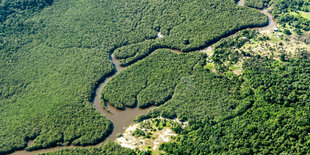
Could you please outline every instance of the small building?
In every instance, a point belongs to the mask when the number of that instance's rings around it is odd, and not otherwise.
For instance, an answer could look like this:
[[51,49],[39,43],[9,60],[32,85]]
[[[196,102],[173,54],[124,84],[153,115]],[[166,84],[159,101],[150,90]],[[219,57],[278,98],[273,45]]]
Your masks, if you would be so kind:
[[279,28],[277,26],[275,29],[274,27],[274,32],[278,32],[279,30]]
[[277,34],[278,37],[282,37],[283,35],[284,34],[281,33]]

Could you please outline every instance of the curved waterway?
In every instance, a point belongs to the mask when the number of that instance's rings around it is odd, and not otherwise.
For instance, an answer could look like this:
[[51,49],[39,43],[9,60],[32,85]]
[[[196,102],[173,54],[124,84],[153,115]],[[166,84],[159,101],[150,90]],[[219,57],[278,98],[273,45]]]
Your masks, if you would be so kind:
[[[254,28],[255,29],[256,29],[261,32],[265,32],[272,31],[277,27],[277,23],[276,20],[268,10],[269,9],[264,8],[266,9],[261,10],[259,9],[255,9],[262,13],[266,15],[267,15],[268,19],[268,24],[267,26]],[[245,4],[244,0],[241,0],[236,3],[240,6],[246,7],[248,6],[245,6]]]
[[[127,106],[126,110],[119,110],[109,104],[106,104],[105,107],[102,106],[101,95],[102,90],[107,83],[112,79],[115,74],[106,79],[103,83],[100,84],[96,91],[96,95],[93,102],[93,106],[98,112],[107,117],[112,121],[113,125],[113,130],[111,134],[105,139],[108,139],[114,141],[119,133],[123,133],[127,127],[129,127],[130,124],[134,122],[134,120],[138,115],[145,114],[151,109],[155,108],[153,107],[147,109],[135,108],[128,108]],[[121,67],[118,58],[117,60],[113,54],[112,53],[111,58],[113,63],[116,69],[116,74],[122,70],[125,68]]]
[[[119,133],[123,133],[128,126],[133,122],[137,115],[146,114],[149,110],[155,108],[153,107],[147,109],[135,108],[126,108],[126,110],[119,110],[107,103],[104,108],[101,103],[101,92],[104,87],[114,76],[116,74],[125,68],[120,66],[119,60],[112,54],[111,56],[111,60],[114,65],[116,69],[116,73],[113,75],[105,79],[105,81],[99,85],[99,86],[96,90],[95,96],[93,100],[93,106],[98,112],[104,116],[109,118],[113,124],[113,130],[111,134],[102,142],[96,145],[102,145],[107,139],[114,141]],[[80,146],[60,146],[56,147],[34,151],[29,152],[25,150],[17,151],[11,154],[16,155],[30,155],[54,151],[70,148],[86,148],[91,146],[84,147]],[[268,16],[268,26],[253,28],[263,32],[268,32],[273,30],[277,25],[276,21],[266,8],[262,10],[256,9]],[[212,52],[212,44],[210,46],[202,50],[207,52],[211,50]],[[240,0],[237,4],[240,6],[244,6],[244,0]],[[174,49],[170,49],[177,53],[183,53],[182,51]],[[34,142],[29,140],[28,145],[30,145]],[[161,34],[157,36],[161,37],[159,38],[165,37]]]

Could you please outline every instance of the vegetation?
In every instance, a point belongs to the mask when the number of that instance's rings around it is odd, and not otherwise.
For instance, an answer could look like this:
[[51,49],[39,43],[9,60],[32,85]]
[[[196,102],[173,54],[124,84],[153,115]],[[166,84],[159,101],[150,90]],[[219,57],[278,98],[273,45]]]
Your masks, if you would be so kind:
[[[146,14],[145,15],[142,21],[146,20],[147,22],[154,21],[153,26],[154,29],[164,34],[164,38],[149,40],[140,43],[124,46],[116,50],[114,54],[117,58],[121,59],[121,66],[127,66],[143,58],[158,48],[164,48],[177,49],[186,52],[203,48],[225,37],[245,28],[261,26],[266,25],[268,21],[266,17],[261,14],[257,11],[253,9],[237,6],[234,1],[225,0],[225,2],[217,0],[213,0],[211,1],[197,1],[193,2],[189,1],[159,1],[162,5],[153,9],[154,6],[150,6],[150,8],[156,16],[156,17]],[[170,11],[164,11],[168,9]]]
[[[132,0],[128,1],[120,0],[107,1],[73,0],[59,0],[55,1],[47,0],[34,1],[30,0],[14,1],[2,1],[0,7],[1,18],[0,23],[0,57],[1,61],[0,68],[0,118],[0,140],[0,152],[5,153],[26,147],[26,142],[30,139],[34,139],[34,144],[26,148],[30,150],[44,148],[61,144],[86,145],[97,143],[108,135],[111,129],[111,123],[105,118],[99,115],[90,105],[92,95],[95,89],[95,85],[113,72],[114,68],[109,59],[109,55],[116,49],[124,45],[129,45],[156,38],[158,31],[162,32],[166,37],[159,41],[161,47],[171,47],[188,51],[211,43],[222,37],[244,28],[266,24],[267,18],[262,14],[254,10],[236,6],[233,0],[191,1],[187,0],[177,1],[144,1]],[[155,99],[155,96],[139,96],[140,106],[159,104],[171,96],[173,88],[177,83],[170,78],[168,87],[158,87],[157,92],[163,92],[166,88],[170,91]],[[149,54],[140,53],[132,59],[136,60]],[[152,102],[141,102],[149,97],[155,100]],[[150,94],[147,87],[141,94]],[[129,64],[133,62],[127,60],[122,64]],[[134,105],[134,102],[129,102],[128,105]],[[131,55],[137,52],[127,52]],[[154,48],[150,46],[145,49]],[[176,76],[176,80],[181,78]]]
[[114,143],[115,142],[107,141],[106,143],[99,147],[84,148],[66,149],[53,152],[45,153],[41,154],[44,155],[61,155],[68,154],[68,155],[72,154],[76,154],[93,155],[99,155],[106,154],[113,155],[122,154],[131,155],[140,154],[130,149],[121,147],[121,146]]
[[285,26],[286,24],[295,28],[296,28],[295,32],[300,32],[300,30],[309,31],[310,29],[310,20],[300,15],[296,15],[292,14],[292,12],[300,14],[299,13],[299,11],[303,11],[308,12],[310,11],[310,4],[309,0],[299,0],[301,1],[293,0],[289,0],[285,1],[275,1],[272,8],[272,14],[277,18],[277,22],[280,24]]
[[[223,76],[215,75],[207,70],[203,70],[202,62],[196,64],[192,71],[188,75],[181,78],[173,91],[173,96],[162,105],[148,114],[137,118],[138,121],[149,118],[155,118],[159,116],[167,118],[173,118],[177,117],[183,121],[189,121],[189,126],[184,130],[182,130],[180,135],[175,142],[162,144],[161,149],[167,153],[172,154],[211,154],[232,153],[239,154],[244,153],[248,154],[259,153],[272,153],[276,154],[285,153],[293,154],[295,153],[304,154],[308,153],[310,120],[309,114],[310,110],[309,99],[309,84],[310,74],[308,73],[310,61],[303,59],[291,59],[285,63],[263,58],[257,57],[249,57],[244,63],[243,67],[244,71],[240,77],[234,76],[229,79]],[[128,68],[136,77],[140,77],[141,69],[146,70],[157,70],[163,67],[147,65],[150,60],[157,61],[157,64],[163,64],[161,57],[167,58],[166,54],[161,54],[155,59],[149,59],[152,55]],[[225,52],[225,43],[232,41],[230,45],[238,45],[238,39],[227,40],[224,44],[218,43],[217,48],[221,47]],[[245,31],[240,34],[250,37],[256,34],[250,31]],[[124,85],[129,86],[130,80],[120,82]],[[188,60],[184,54],[174,54]],[[130,88],[128,92],[120,92],[127,94],[131,93]],[[143,79],[150,79],[146,75]],[[114,78],[119,81],[119,76]],[[166,71],[170,68],[164,68]]]
[[197,63],[201,62],[203,59],[203,55],[198,53],[192,54],[178,54],[173,52],[169,50],[162,50],[162,49],[155,52],[148,57],[130,66],[115,76],[103,89],[103,100],[113,105],[119,109],[124,109],[126,105],[128,107],[133,107],[138,106],[143,108],[148,107],[154,105],[158,105],[162,104],[170,98],[172,97],[174,89],[183,76],[186,76],[190,74]]
[[245,0],[245,5],[250,7],[260,9],[267,8],[269,4],[269,2],[272,0]]
[[[137,117],[137,122],[149,118],[163,117],[168,118],[178,118],[183,121],[189,121],[188,127],[184,130],[179,130],[180,134],[174,142],[164,144],[159,148],[169,154],[220,154],[224,153],[235,154],[244,154],[267,153],[278,154],[282,153],[295,154],[305,154],[309,153],[308,146],[310,141],[309,132],[310,123],[309,86],[308,82],[310,79],[309,69],[310,61],[305,59],[290,59],[290,61],[283,62],[257,57],[249,57],[243,64],[243,74],[239,76],[228,77],[217,75],[203,69],[204,62],[199,61],[188,75],[184,74],[175,86],[171,99],[167,99],[159,108],[152,110],[149,114]],[[143,77],[146,81],[151,77],[143,75],[140,69],[164,72],[160,66],[156,66],[148,65],[150,60],[155,61],[157,65],[164,63],[160,57],[169,58],[166,54],[160,54],[154,59],[149,59],[158,52],[156,52],[145,59],[129,67],[130,73],[136,74],[135,78]],[[130,86],[131,80],[125,81],[118,81],[124,85]],[[125,91],[118,94],[130,94],[133,90],[125,88],[128,92]],[[179,56],[188,61],[187,55],[183,54],[174,54]],[[252,36],[254,34],[250,31],[244,31],[244,35]],[[218,47],[222,47],[222,51],[226,49],[224,44],[219,43]],[[231,43],[234,45],[238,44],[238,39],[236,39]],[[124,78],[115,77],[116,81]],[[170,70],[170,68],[166,67],[164,70]],[[158,80],[159,85],[163,80]],[[175,65],[164,65],[173,67]],[[177,69],[181,72],[184,70]],[[168,88],[165,92],[169,92]]]
[[300,15],[296,15],[296,16],[289,13],[286,13],[282,15],[279,15],[278,20],[279,23],[285,26],[286,25],[292,26],[293,27],[297,29],[295,30],[298,34],[298,31],[302,30],[307,31],[309,31],[310,29],[310,20],[305,18]]
[[265,8],[271,5],[274,5],[272,6],[273,12],[276,11],[278,12],[275,14],[281,14],[280,10],[281,11],[287,12],[290,11],[297,11],[297,10],[309,12],[310,11],[309,4],[309,0],[245,0],[245,5],[249,6],[250,7],[261,9]]
[[299,10],[299,11],[303,11],[308,12],[310,11],[309,2],[310,4],[309,0],[280,0],[278,1],[273,1],[273,5],[272,10],[273,14],[277,15],[288,12],[292,11],[295,12]]
[[244,64],[245,71],[242,76],[230,79],[220,76],[216,76],[209,72],[201,70],[197,70],[190,76],[182,80],[175,89],[174,96],[166,103],[140,119],[159,116],[171,118],[177,117],[184,121],[185,120],[189,121],[189,125],[174,142],[163,144],[160,149],[168,153],[179,154],[210,154],[232,153],[236,154],[271,153],[277,154],[284,153],[295,154],[293,153],[304,154],[309,153],[308,147],[309,143],[309,129],[310,125],[309,114],[309,85],[306,81],[310,79],[310,74],[307,72],[310,61],[306,60],[296,60],[286,63],[282,63],[271,60],[259,59],[254,57],[248,60]]
[[310,10],[310,1],[308,0],[246,0],[244,4],[250,7],[261,9],[271,6],[271,11],[273,15],[277,20],[278,23],[282,25],[286,25],[286,24],[295,28],[297,29],[295,31],[300,33],[300,29],[301,30],[309,31],[310,27],[310,20],[301,12],[309,12]]
[[0,3],[0,22],[4,22],[9,15],[15,16],[17,12],[18,13],[28,13],[30,14],[38,10],[40,10],[44,8],[45,7],[50,6],[53,2],[53,0],[1,0]]
[[[212,57],[208,57],[209,61],[206,66],[207,69],[211,64],[215,70],[219,73],[229,73],[234,66],[232,65],[235,65],[241,62],[242,63],[244,58],[245,59],[251,56],[251,54],[242,50],[236,50],[242,47],[245,43],[250,42],[251,39],[256,38],[257,38],[258,34],[259,33],[255,30],[243,30],[235,35],[225,38],[221,40],[214,45],[214,51]],[[263,40],[268,39],[269,38],[265,38],[263,37],[258,39]]]
[[154,139],[156,138],[152,136],[154,135],[159,131],[160,131],[165,128],[170,128],[175,132],[179,133],[182,129],[181,125],[176,122],[172,121],[168,119],[160,119],[156,118],[156,119],[145,120],[141,122],[140,121],[140,126],[135,130],[132,132],[132,136],[134,136],[138,138],[141,137],[144,139]]
[[120,61],[120,65],[123,66],[128,66],[134,63],[139,60],[143,59],[144,58],[155,50],[161,47],[158,41],[154,40],[149,40],[135,44],[132,44],[127,46],[123,46],[119,48],[114,51],[114,56],[115,54],[116,58],[121,59]]
[[[165,144],[160,148],[169,153],[223,153],[229,151],[237,153],[256,153],[260,152],[273,153],[307,153],[306,147],[309,143],[309,106],[308,79],[309,61],[301,60],[278,63],[271,60],[251,59],[244,65],[245,73],[241,77],[233,76],[229,78],[217,75],[203,69],[205,59],[205,55],[200,53],[180,54],[162,49],[148,55],[158,48],[169,48],[181,50],[186,52],[202,48],[244,28],[267,25],[267,17],[253,9],[237,6],[234,0],[220,0],[198,1],[187,0],[169,1],[161,0],[155,1],[125,0],[38,0],[0,0],[0,123],[0,155],[20,149],[34,150],[61,145],[92,145],[100,142],[111,132],[112,124],[107,118],[103,117],[91,107],[92,96],[97,84],[115,71],[115,69],[108,56],[114,52],[116,57],[122,59],[121,64],[127,66],[145,57],[145,59],[130,66],[114,77],[103,90],[103,100],[110,103],[120,109],[138,106],[143,108],[154,105],[163,105],[146,116],[140,116],[138,120],[160,116],[171,118],[178,117],[182,120],[189,120],[189,127],[179,131],[181,135],[176,142]],[[87,153],[92,154],[116,153],[135,154],[132,150],[121,148],[113,143],[109,142],[101,147],[82,149],[68,149],[55,152],[61,154]],[[215,51],[215,55],[225,54],[226,48]],[[27,141],[31,139],[35,140],[31,146],[27,146]],[[165,38],[156,38],[159,31]],[[280,20],[285,19],[274,9]],[[299,9],[305,11],[306,2]],[[238,37],[238,44],[243,44],[243,40]],[[302,27],[306,27],[308,23],[301,23]],[[239,57],[238,52],[233,58]],[[230,60],[228,56],[222,59]],[[221,62],[214,59],[215,63]]]
[[78,0],[80,1],[57,1],[51,6],[43,10],[31,14],[26,11],[13,13],[0,24],[5,31],[1,31],[1,63],[0,108],[1,112],[0,153],[2,154],[26,147],[28,139],[34,139],[34,144],[26,148],[30,150],[50,147],[61,144],[85,145],[96,144],[106,137],[111,131],[111,122],[103,117],[92,108],[90,102],[96,83],[113,72],[113,66],[109,59],[109,54],[115,47],[126,43],[142,41],[151,34],[136,28],[129,33],[128,26],[119,21],[119,27],[107,28],[111,26],[104,27],[104,21],[111,20],[111,10],[115,9],[113,3],[104,5],[111,9],[101,8],[102,2],[98,1]]

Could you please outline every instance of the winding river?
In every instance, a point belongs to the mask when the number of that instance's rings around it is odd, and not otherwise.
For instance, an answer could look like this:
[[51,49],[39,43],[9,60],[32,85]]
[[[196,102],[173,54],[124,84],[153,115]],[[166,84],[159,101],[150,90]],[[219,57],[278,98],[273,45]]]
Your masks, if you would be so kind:
[[[107,83],[113,78],[115,74],[106,79],[103,83],[102,82],[98,88],[97,88],[95,97],[93,102],[93,106],[98,112],[107,117],[113,122],[113,130],[111,134],[105,139],[108,139],[114,141],[119,133],[123,133],[124,132],[126,127],[127,127],[131,124],[138,115],[145,114],[151,109],[154,107],[152,107],[147,109],[135,108],[128,108],[127,106],[126,110],[119,110],[109,104],[104,105],[107,107],[103,108],[101,102],[101,94],[102,90]],[[113,54],[112,53],[111,58],[113,63],[116,69],[116,74],[122,70],[125,68],[121,67],[118,58],[117,60]]]
[[[266,9],[261,10],[259,9],[255,9],[258,10],[260,12],[265,14],[266,16],[267,14],[268,20],[268,24],[267,26],[254,28],[254,29],[258,29],[257,30],[264,33],[265,32],[271,31],[275,28],[277,27],[277,23],[275,19],[269,11],[268,13],[268,9],[264,8]],[[239,0],[237,4],[240,6],[246,7],[245,4],[244,0]]]
[[[102,142],[96,146],[103,144],[107,139],[114,141],[119,133],[123,133],[127,127],[131,124],[138,115],[142,114],[146,114],[150,109],[155,108],[153,107],[147,109],[133,108],[126,108],[126,110],[119,110],[112,106],[108,104],[103,109],[101,102],[101,92],[104,87],[114,76],[114,75],[118,73],[125,68],[120,66],[119,60],[112,54],[111,56],[111,60],[114,65],[116,69],[116,73],[113,75],[105,79],[105,81],[99,85],[99,86],[96,90],[95,96],[93,100],[93,106],[98,112],[104,116],[109,118],[113,124],[113,130],[111,134]],[[31,155],[39,153],[49,152],[69,148],[86,148],[91,146],[84,147],[78,146],[59,146],[56,147],[34,151],[29,152],[25,150],[17,151],[11,154],[16,155]],[[277,25],[276,21],[273,17],[268,11],[267,9],[260,10],[256,9],[268,16],[268,24],[267,26],[255,28],[261,32],[269,32],[273,30]],[[202,50],[206,52],[212,50],[212,45]],[[244,6],[244,0],[240,0],[237,4],[240,6]],[[182,53],[180,50],[170,49],[177,53]],[[160,33],[158,34],[159,38],[165,37]],[[29,140],[28,145],[30,145],[34,142]]]

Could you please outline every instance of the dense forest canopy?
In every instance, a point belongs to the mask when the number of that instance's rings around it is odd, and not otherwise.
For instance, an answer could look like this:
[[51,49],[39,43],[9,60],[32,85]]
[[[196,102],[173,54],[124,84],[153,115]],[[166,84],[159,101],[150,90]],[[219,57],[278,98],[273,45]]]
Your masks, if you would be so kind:
[[12,16],[16,15],[16,13],[24,12],[31,13],[35,12],[35,11],[43,9],[45,7],[50,6],[53,2],[53,0],[1,0],[0,3],[0,22],[1,22],[5,21],[8,16],[12,15]]
[[301,30],[309,31],[310,29],[310,20],[305,18],[301,16],[295,16],[291,13],[294,12],[299,14],[299,11],[305,12],[309,13],[310,9],[310,1],[308,0],[245,0],[245,5],[250,7],[262,9],[270,7],[269,10],[277,20],[279,24],[283,25],[287,24],[297,29],[296,31],[300,34]]
[[245,5],[251,7],[261,9],[268,7],[270,0],[245,0]]
[[156,1],[148,0],[144,1],[136,0],[61,0],[50,1],[13,0],[1,1],[0,8],[1,19],[0,24],[0,112],[0,140],[0,154],[26,148],[28,139],[34,139],[34,144],[27,147],[27,150],[46,148],[61,144],[84,145],[96,144],[107,136],[111,130],[111,123],[107,118],[103,117],[91,107],[91,98],[96,85],[106,77],[114,72],[114,68],[108,56],[116,49],[122,46],[138,43],[148,40],[155,40],[159,31],[166,36],[158,42],[161,47],[175,48],[187,51],[205,46],[225,36],[247,27],[259,26],[267,24],[267,17],[253,9],[237,6],[233,0],[226,0],[194,1],[190,0],[170,1],[160,0]]
[[250,7],[261,9],[266,8],[270,6],[272,6],[272,8],[277,10],[279,11],[283,11],[285,12],[289,10],[291,11],[294,10],[299,10],[308,12],[310,11],[309,4],[310,1],[308,0],[245,0],[245,5],[249,6]]
[[190,74],[197,63],[201,62],[204,57],[203,54],[178,54],[173,52],[169,50],[160,50],[155,52],[148,57],[134,64],[115,76],[107,85],[103,90],[103,100],[111,104],[120,109],[123,109],[125,106],[130,107],[136,107],[137,105],[140,107],[146,107],[154,105],[159,105],[163,103],[169,99],[173,95],[173,91],[177,84],[182,78],[183,76],[187,76]]
[[[297,153],[304,154],[309,153],[308,147],[310,143],[309,128],[310,130],[310,113],[309,82],[310,78],[309,69],[309,60],[297,60],[292,59],[288,62],[282,62],[254,57],[245,61],[243,68],[245,69],[241,77],[228,78],[223,76],[217,75],[207,70],[203,69],[203,63],[197,63],[193,69],[189,74],[183,74],[182,79],[177,82],[176,87],[172,90],[163,88],[160,94],[170,93],[172,91],[172,97],[166,99],[166,102],[159,107],[148,114],[137,118],[138,121],[148,118],[161,116],[167,118],[178,118],[183,121],[189,121],[189,126],[183,131],[181,130],[176,141],[162,145],[161,149],[168,153],[179,154],[220,154],[225,153],[234,154],[273,153],[271,154],[290,153],[288,154]],[[162,68],[149,65],[151,59],[146,59],[133,65],[129,68],[138,75],[141,69],[145,70],[155,70],[159,69],[170,70],[169,67]],[[156,64],[163,64],[166,60],[158,58]],[[131,79],[126,82],[121,82],[127,86],[131,86]],[[141,100],[145,103],[152,102],[152,98]],[[157,86],[168,79],[164,78],[157,82]],[[186,61],[190,61],[185,57],[188,55],[179,55]],[[120,81],[119,77],[115,77],[115,82]],[[160,55],[166,59],[167,55],[162,54]],[[130,95],[131,91],[126,92],[121,92]],[[165,77],[159,74],[158,77]],[[156,54],[147,57],[150,58]]]
[[308,17],[308,19],[299,15],[296,15],[298,16],[292,14],[293,12],[299,14],[301,10],[301,12],[305,12],[309,13],[310,9],[310,1],[308,0],[288,0],[284,1],[283,0],[279,1],[276,1],[272,2],[272,8],[271,10],[273,15],[276,17],[279,24],[284,25],[288,24],[288,25],[293,27],[296,28],[296,33],[297,31],[300,35],[301,30],[308,31],[310,30],[310,21]]
[[97,147],[85,148],[67,149],[56,151],[54,152],[44,153],[41,155],[56,155],[71,154],[75,154],[92,155],[100,155],[104,154],[115,155],[119,154],[128,155],[134,155],[138,153],[136,151],[126,148],[124,148],[110,141],[107,141],[104,145]]
[[[210,118],[206,117],[203,119],[194,120],[190,121],[191,127],[181,135],[177,142],[163,145],[162,149],[168,152],[178,152],[182,154],[192,152],[205,154],[206,153],[232,153],[239,154],[268,153],[276,154],[285,153],[292,154],[296,153],[303,154],[309,153],[309,118],[309,94],[308,92],[309,86],[304,82],[309,80],[309,73],[305,73],[308,69],[309,61],[299,60],[283,64],[270,60],[266,61],[258,59],[249,59],[245,65],[245,73],[242,77],[244,81],[235,98],[240,102],[233,109],[231,113],[218,115],[226,119]],[[176,96],[174,105],[169,105],[176,108],[178,104],[182,105],[181,97]],[[181,114],[185,110],[184,106],[179,110]],[[162,108],[163,111],[169,111],[166,103],[167,107]],[[180,89],[180,93],[189,91]],[[204,78],[199,75],[198,79]],[[239,86],[235,84],[233,87]],[[193,143],[192,139],[196,139]]]

